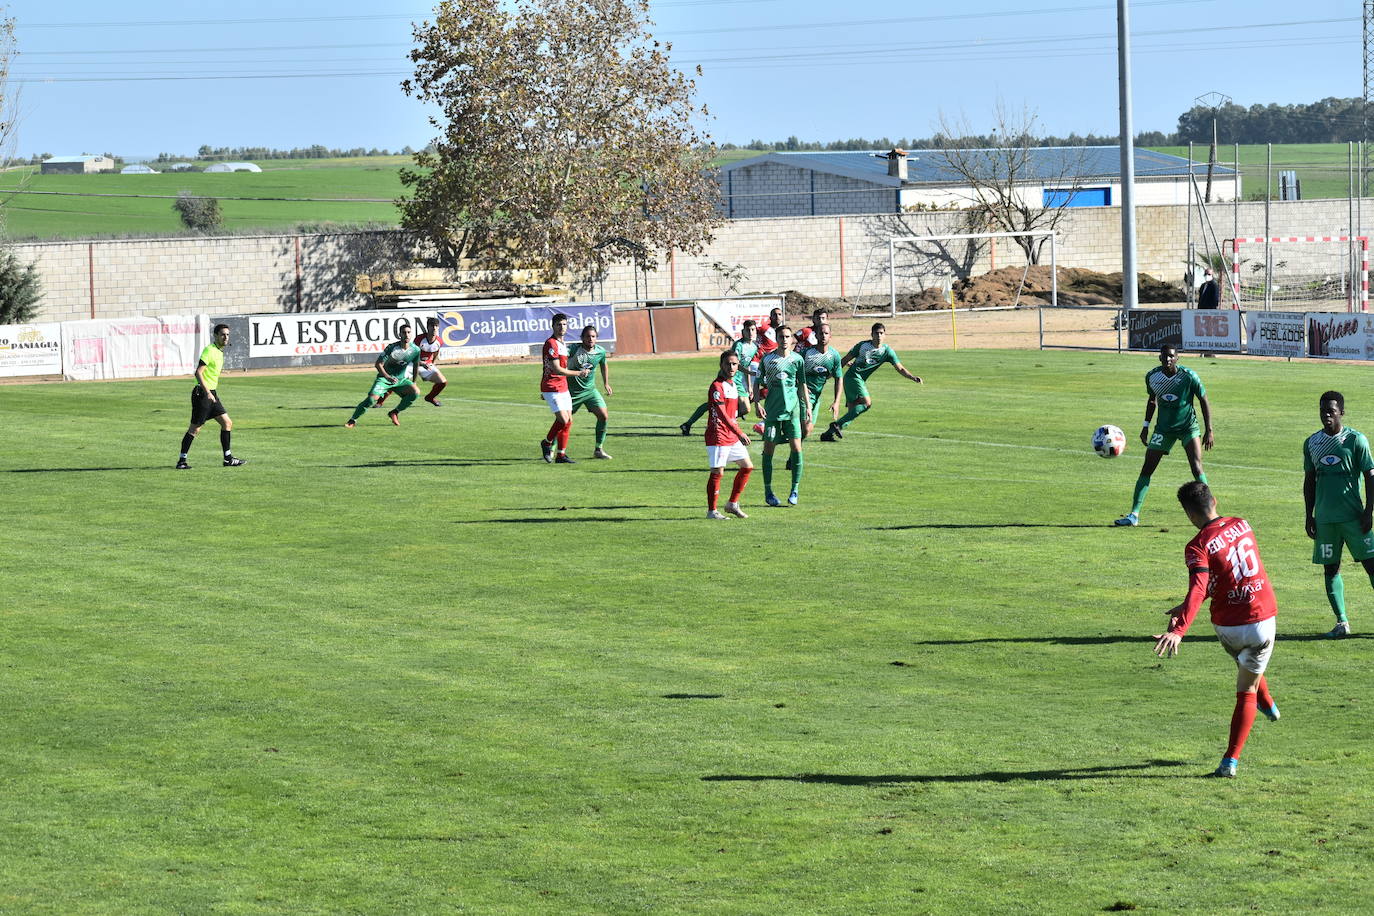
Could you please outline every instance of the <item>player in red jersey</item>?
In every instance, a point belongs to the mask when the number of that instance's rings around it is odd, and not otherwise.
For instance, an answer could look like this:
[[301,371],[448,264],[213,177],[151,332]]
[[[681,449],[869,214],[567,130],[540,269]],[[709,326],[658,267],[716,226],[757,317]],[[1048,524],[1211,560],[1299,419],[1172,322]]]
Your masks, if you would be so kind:
[[730,498],[725,507],[725,512],[740,518],[748,518],[739,505],[740,497],[751,473],[753,465],[748,452],[749,438],[737,424],[739,392],[734,380],[740,367],[739,358],[732,348],[721,353],[718,376],[708,389],[707,400],[709,411],[705,437],[710,473],[707,486],[708,519],[723,519],[728,517],[717,509],[721,482],[726,464],[733,462],[738,467],[733,480]]
[[1211,596],[1210,616],[1222,647],[1233,657],[1237,666],[1237,699],[1231,722],[1228,745],[1220,765],[1211,776],[1235,778],[1239,759],[1258,710],[1273,722],[1281,717],[1264,677],[1275,639],[1277,609],[1274,593],[1260,557],[1253,530],[1243,518],[1218,516],[1216,501],[1206,483],[1194,481],[1181,486],[1177,496],[1188,518],[1200,531],[1185,547],[1185,560],[1191,577],[1185,602],[1170,610],[1168,632],[1156,636],[1155,654],[1163,658],[1176,655],[1182,639],[1207,596]]
[[828,326],[829,311],[824,308],[818,308],[813,311],[811,318],[811,325],[800,330],[797,334],[798,341],[797,352],[802,352],[808,348],[816,346],[817,333],[822,326]]
[[[436,396],[448,385],[446,379],[436,364],[442,348],[442,343],[439,336],[439,318],[431,317],[426,320],[426,332],[412,341],[420,348],[420,355],[418,366],[418,377],[433,384],[431,390],[423,399],[437,407],[443,406]],[[378,399],[375,406],[381,406],[390,394],[389,390]]]
[[[544,461],[552,463],[576,463],[566,452],[572,420],[572,404],[567,379],[574,376],[584,378],[590,376],[590,370],[572,370],[567,368],[569,350],[563,339],[567,330],[569,319],[565,313],[556,313],[551,320],[551,335],[544,343],[542,349],[542,369],[540,392],[554,414],[555,419],[547,435],[539,444]],[[555,457],[555,442],[558,451]]]
[[777,348],[777,342],[775,329],[784,324],[782,309],[774,308],[770,310],[768,319],[758,329],[758,336],[759,348],[755,361],[757,362]]

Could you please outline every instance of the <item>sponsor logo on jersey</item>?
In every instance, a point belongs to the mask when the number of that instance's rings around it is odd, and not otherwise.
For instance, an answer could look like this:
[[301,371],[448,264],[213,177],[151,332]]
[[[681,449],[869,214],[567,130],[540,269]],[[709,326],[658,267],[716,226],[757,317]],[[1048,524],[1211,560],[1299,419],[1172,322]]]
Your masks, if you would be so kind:
[[1171,393],[1166,393],[1161,395],[1161,399],[1167,402],[1173,402],[1179,400],[1178,395]]
[[1333,466],[1338,464],[1342,461],[1339,455],[1325,455],[1320,458],[1320,463],[1327,466]]

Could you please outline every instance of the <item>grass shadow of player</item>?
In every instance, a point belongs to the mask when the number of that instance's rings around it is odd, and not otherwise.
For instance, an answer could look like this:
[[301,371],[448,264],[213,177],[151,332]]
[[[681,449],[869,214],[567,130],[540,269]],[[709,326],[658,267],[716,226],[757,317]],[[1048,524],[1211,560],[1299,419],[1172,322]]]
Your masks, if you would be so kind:
[[[1074,781],[1121,778],[1142,779],[1177,779],[1180,774],[1145,772],[1165,768],[1190,767],[1190,762],[1174,760],[1151,760],[1141,763],[1091,767],[1074,767],[1013,771],[997,770],[973,773],[927,774],[884,774],[872,775],[819,773],[784,775],[745,775],[725,774],[700,777],[702,781],[719,782],[768,782],[777,781],[844,786],[874,787],[901,784],[1060,781]],[[1198,777],[1206,775],[1199,771]]]
[[250,429],[254,431],[267,430],[285,430],[308,429],[324,429],[337,427],[342,428],[342,424],[333,423],[323,424],[277,425],[271,425],[265,426],[244,424],[244,430]]
[[672,522],[676,523],[698,518],[694,515],[650,518],[639,518],[615,516],[572,516],[558,517],[546,516],[531,518],[526,517],[465,520],[458,520],[450,523],[457,525],[518,524],[599,523],[633,523]]
[[132,467],[124,466],[113,466],[66,468],[43,467],[39,468],[16,468],[6,469],[6,473],[71,473],[117,471],[157,471],[171,468],[170,464]]
[[566,505],[562,506],[526,506],[504,507],[490,507],[488,511],[596,511],[619,510],[648,509],[667,509],[684,510],[694,508],[689,505],[613,505],[579,506]]
[[700,468],[623,468],[617,469],[608,467],[597,472],[602,473],[651,473],[655,474],[668,473],[706,473],[704,469]]
[[[925,646],[955,646],[989,644],[1032,644],[1082,646],[1108,645],[1123,643],[1148,643],[1152,638],[1148,635],[1119,635],[1081,636],[1045,636],[1041,637],[1019,636],[937,640],[916,640],[910,645]],[[1198,633],[1188,637],[1189,642],[1216,642],[1216,637],[1210,634]]]
[[295,406],[279,405],[274,409],[281,410],[306,410],[329,411],[351,411],[358,405],[349,403],[348,405],[330,406]]
[[389,459],[343,465],[327,465],[323,467],[340,468],[380,468],[403,467],[479,467],[512,465],[518,463],[518,459],[466,458],[441,458],[439,459]]
[[1014,528],[1109,528],[1113,526],[1096,523],[1045,523],[1023,522],[1005,522],[1001,523],[936,523],[870,527],[865,530],[880,531],[892,531],[934,529],[991,529]]

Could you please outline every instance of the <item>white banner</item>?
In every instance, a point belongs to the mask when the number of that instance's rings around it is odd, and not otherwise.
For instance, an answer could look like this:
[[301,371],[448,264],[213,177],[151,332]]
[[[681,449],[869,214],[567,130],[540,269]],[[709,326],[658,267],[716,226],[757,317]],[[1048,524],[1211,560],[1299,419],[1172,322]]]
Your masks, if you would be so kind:
[[184,315],[92,320],[62,323],[62,355],[63,373],[69,378],[79,380],[115,379],[193,374],[201,350],[209,341],[209,321],[206,315]]
[[1240,352],[1241,313],[1231,310],[1208,310],[1185,310],[1181,311],[1182,329],[1182,350],[1214,352]]
[[770,310],[775,307],[781,307],[781,300],[768,299],[734,300],[695,300],[695,307],[719,327],[732,335],[731,342],[740,336],[744,320],[752,319],[761,324],[766,321]]
[[1314,357],[1363,360],[1374,358],[1374,316],[1345,313],[1306,313],[1308,355]]
[[0,326],[0,377],[11,377],[37,375],[56,375],[62,373],[61,348],[61,323],[45,323],[43,324]]
[[1302,313],[1247,311],[1245,315],[1246,352],[1257,355],[1295,357],[1304,357],[1306,353],[1306,316]]
[[[424,331],[426,319],[439,317],[434,308],[408,310],[396,309],[389,310],[249,316],[249,358],[380,353],[385,346],[396,339],[396,326],[402,322],[410,324],[412,339]],[[441,353],[441,359],[457,356],[460,351],[446,346]],[[526,346],[521,353],[529,353]]]

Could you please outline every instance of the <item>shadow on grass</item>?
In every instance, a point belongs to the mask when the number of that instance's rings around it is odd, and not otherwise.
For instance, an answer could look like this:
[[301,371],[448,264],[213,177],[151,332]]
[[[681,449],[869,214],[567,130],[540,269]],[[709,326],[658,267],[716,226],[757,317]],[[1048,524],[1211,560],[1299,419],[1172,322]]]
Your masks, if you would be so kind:
[[340,428],[344,428],[342,423],[328,423],[326,424],[275,425],[269,426],[261,426],[244,424],[243,431],[278,430],[313,429]]
[[660,696],[664,699],[716,699],[725,697],[721,694],[705,694],[683,693],[669,693]]
[[519,459],[442,458],[438,459],[382,460],[344,465],[325,465],[321,467],[340,468],[378,468],[401,467],[478,467],[511,465],[519,463]]
[[[1191,766],[1190,762],[1173,760],[1152,760],[1143,763],[1093,767],[1070,767],[1055,769],[944,774],[897,774],[875,775],[814,773],[789,775],[714,775],[702,777],[702,781],[737,782],[761,782],[780,781],[847,786],[877,786],[897,784],[956,783],[1039,781],[1068,781],[1122,778],[1145,779],[1177,779],[1180,773],[1149,773],[1140,771]],[[1204,777],[1208,774],[1200,768],[1197,777]]]
[[[911,644],[919,646],[955,646],[985,644],[1038,644],[1080,646],[1103,645],[1122,643],[1147,643],[1154,637],[1146,635],[1065,636],[1021,636],[938,640],[918,640]],[[1276,640],[1283,642],[1325,642],[1334,641],[1321,632],[1316,633],[1278,634]],[[1187,639],[1189,643],[1217,642],[1216,635],[1203,632],[1189,635]],[[1374,634],[1353,634],[1345,639],[1374,639]]]
[[288,406],[280,405],[275,409],[280,410],[298,410],[341,411],[351,411],[357,406],[356,403],[339,406]]
[[526,518],[499,518],[480,520],[463,520],[450,522],[455,525],[518,524],[581,523],[585,522],[599,523],[681,522],[699,518],[694,516],[681,516],[650,518],[638,518],[611,516],[582,516],[560,517],[545,516]]
[[872,527],[865,530],[880,531],[892,531],[934,529],[991,529],[1016,528],[1112,528],[1111,524],[1085,523],[1040,523],[1004,522],[1002,523],[938,523]]
[[672,473],[683,473],[706,474],[709,472],[704,468],[666,468],[662,469],[646,468],[626,468],[618,469],[606,468],[599,472],[620,473],[649,473],[653,474]]
[[169,470],[173,468],[172,462],[161,465],[149,466],[127,467],[122,466],[70,468],[55,468],[51,467],[37,468],[17,468],[7,469],[7,473],[68,473],[114,471],[144,471]]
[[616,505],[578,506],[565,505],[561,506],[526,506],[504,507],[490,507],[489,511],[546,511],[609,510],[656,509],[670,509],[683,510],[693,508],[688,505]]

